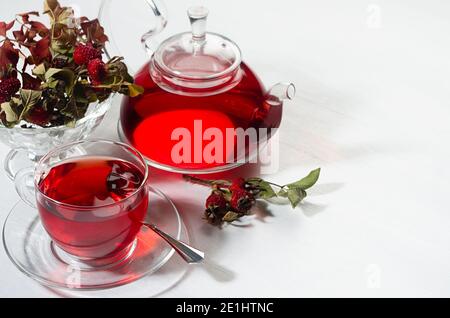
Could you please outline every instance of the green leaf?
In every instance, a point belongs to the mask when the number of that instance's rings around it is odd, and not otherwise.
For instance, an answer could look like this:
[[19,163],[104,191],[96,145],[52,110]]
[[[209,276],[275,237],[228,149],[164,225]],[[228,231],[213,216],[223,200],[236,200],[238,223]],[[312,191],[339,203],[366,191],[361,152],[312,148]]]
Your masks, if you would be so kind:
[[23,109],[19,117],[19,121],[23,119],[33,107],[34,106],[39,102],[43,92],[39,91],[21,89],[20,92],[20,96],[23,108]]
[[51,68],[46,71],[45,75],[45,79],[48,80],[52,78],[57,79],[63,80],[67,83],[70,83],[74,81],[75,77],[75,73],[71,70],[67,68],[61,69],[55,68]]
[[47,82],[44,87],[51,88],[51,89],[55,89],[57,86],[59,82],[59,80],[50,80],[52,81],[47,81]]
[[294,183],[289,184],[288,183],[287,188],[292,189],[299,189],[306,190],[310,188],[315,185],[319,178],[321,169],[319,168],[317,169],[312,171],[304,178]]
[[46,72],[45,75],[45,79],[48,80],[49,80],[49,79],[54,77],[54,75],[59,74],[57,73],[62,72],[62,69],[53,68],[49,68]]
[[69,122],[65,124],[67,124],[73,121],[76,121],[82,118],[85,114],[88,107],[88,104],[77,104],[77,103],[73,97],[65,106],[64,108],[60,110],[61,114],[65,115],[67,118],[68,116]]
[[235,221],[240,218],[240,215],[237,213],[232,211],[228,211],[222,219],[225,223],[226,222],[230,223]]
[[74,72],[71,70],[67,68],[61,69],[53,68],[49,68],[45,74],[45,78],[48,83],[50,88],[55,88],[57,83],[55,85],[54,81],[56,80],[63,81],[65,84],[66,93],[71,96],[75,83],[76,76]]
[[96,86],[100,88],[105,88],[115,90],[121,89],[120,88],[124,82],[123,78],[120,76],[114,75],[110,75],[102,81],[101,85]]
[[288,193],[285,189],[281,189],[277,194],[277,196],[281,197],[286,198],[288,197]]
[[293,208],[295,208],[307,195],[306,191],[300,188],[292,188],[287,191],[287,196]]
[[131,83],[135,82],[133,78],[129,73],[128,69],[125,63],[122,62],[123,58],[121,57],[113,57],[107,64],[108,74],[121,77],[123,82]]
[[140,95],[144,93],[144,88],[138,85],[134,84],[130,84],[128,87],[129,91],[129,96],[131,97],[135,97]]
[[246,180],[247,183],[251,185],[255,186],[259,185],[262,181],[264,181],[263,179],[259,178],[250,178]]
[[268,199],[272,198],[276,196],[276,194],[272,187],[268,182],[264,181],[263,181],[259,183],[259,189],[260,191],[259,196],[263,199]]
[[1,104],[1,108],[2,112],[4,112],[6,116],[6,121],[10,123],[14,123],[18,121],[18,116],[11,106],[10,102],[5,102]]
[[37,76],[41,76],[45,74],[46,73],[46,69],[44,64],[43,63],[35,67],[32,71],[33,74]]
[[247,183],[255,187],[259,190],[258,197],[264,199],[268,199],[272,198],[276,196],[276,194],[269,182],[266,181],[260,178],[252,178],[247,180]]

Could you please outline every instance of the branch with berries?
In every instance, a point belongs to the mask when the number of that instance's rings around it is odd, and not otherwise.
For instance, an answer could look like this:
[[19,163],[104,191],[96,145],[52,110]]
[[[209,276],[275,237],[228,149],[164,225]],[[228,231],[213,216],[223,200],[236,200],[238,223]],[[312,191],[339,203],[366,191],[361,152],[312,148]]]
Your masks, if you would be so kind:
[[84,117],[89,106],[94,103],[106,101],[112,93],[118,93],[134,97],[142,93],[144,89],[136,85],[121,57],[115,57],[104,63],[105,43],[109,40],[97,19],[91,20],[85,17],[75,17],[73,8],[61,6],[57,0],[44,0],[44,13],[51,19],[49,27],[34,19],[40,15],[37,11],[18,14],[14,20],[8,23],[0,21],[0,121],[3,126],[12,127],[20,124],[24,127],[34,126],[51,127],[63,125],[71,126]]
[[187,175],[184,175],[184,179],[190,182],[210,187],[212,191],[206,201],[205,219],[211,224],[220,226],[226,223],[231,223],[247,215],[251,215],[251,210],[258,199],[263,200],[269,200],[277,197],[287,199],[291,204],[292,208],[296,207],[306,198],[307,194],[306,190],[315,185],[319,178],[321,169],[320,168],[310,172],[307,176],[298,181],[284,185],[280,185],[258,178],[239,178],[233,181],[223,180],[206,180]]

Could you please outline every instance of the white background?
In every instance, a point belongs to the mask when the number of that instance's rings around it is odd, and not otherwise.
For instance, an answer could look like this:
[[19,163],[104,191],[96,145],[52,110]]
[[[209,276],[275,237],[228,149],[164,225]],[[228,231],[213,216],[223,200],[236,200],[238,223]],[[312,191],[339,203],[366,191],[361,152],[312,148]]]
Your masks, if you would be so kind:
[[[161,38],[190,28],[184,11],[190,4],[203,3],[210,8],[209,28],[233,39],[240,45],[247,63],[253,67],[268,86],[278,81],[293,81],[299,90],[296,99],[286,105],[281,133],[280,170],[266,178],[281,183],[295,180],[318,166],[322,167],[321,179],[302,206],[293,211],[287,206],[269,206],[273,215],[253,220],[250,228],[229,227],[219,230],[204,224],[201,219],[206,189],[184,183],[179,176],[153,171],[153,183],[168,193],[182,211],[196,246],[204,250],[218,263],[235,274],[225,281],[218,281],[201,268],[193,268],[185,278],[162,295],[169,297],[236,297],[357,296],[361,297],[402,296],[450,296],[450,154],[449,149],[450,125],[450,1],[355,0],[277,1],[259,0],[197,1],[165,0],[172,20]],[[56,293],[39,285],[26,277],[13,266],[2,249],[0,253],[0,296],[54,297]],[[144,58],[137,40],[143,31],[144,20],[130,9],[122,18],[114,21],[132,67],[142,64]],[[18,199],[12,183],[0,171],[0,224]],[[14,13],[33,10],[41,6],[41,1],[0,1],[0,20],[10,20]],[[96,135],[114,139],[119,100]],[[83,15],[95,14],[99,1],[65,1],[79,4]],[[0,158],[7,154],[8,148],[0,144]],[[249,167],[239,172],[249,174]],[[141,0],[130,0],[134,5]]]

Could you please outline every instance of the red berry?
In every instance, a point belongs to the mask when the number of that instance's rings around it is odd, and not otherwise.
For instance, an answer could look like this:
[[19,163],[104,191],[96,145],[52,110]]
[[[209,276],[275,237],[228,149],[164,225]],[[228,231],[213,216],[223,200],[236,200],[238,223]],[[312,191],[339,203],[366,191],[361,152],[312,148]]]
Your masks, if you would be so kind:
[[5,101],[9,100],[12,96],[18,92],[21,87],[21,82],[16,78],[9,78],[2,80],[0,83],[0,100]]
[[229,189],[231,190],[229,191],[234,191],[241,190],[245,189],[245,185],[246,183],[244,178],[238,178],[233,181],[232,184]]
[[225,209],[227,205],[227,202],[225,198],[222,193],[218,192],[214,192],[207,198],[206,203],[206,209],[211,211],[216,210]]
[[75,47],[74,54],[73,53],[74,62],[78,65],[84,65],[88,64],[91,60],[99,58],[100,60],[101,58],[101,52],[90,45],[86,45],[80,44]]
[[232,208],[236,211],[240,213],[246,213],[252,208],[254,201],[253,195],[242,189],[237,189],[232,192],[232,195],[230,203]]
[[106,73],[105,63],[100,59],[98,57],[97,59],[91,60],[88,65],[88,73],[91,79],[94,86],[96,86],[100,84],[102,80]]

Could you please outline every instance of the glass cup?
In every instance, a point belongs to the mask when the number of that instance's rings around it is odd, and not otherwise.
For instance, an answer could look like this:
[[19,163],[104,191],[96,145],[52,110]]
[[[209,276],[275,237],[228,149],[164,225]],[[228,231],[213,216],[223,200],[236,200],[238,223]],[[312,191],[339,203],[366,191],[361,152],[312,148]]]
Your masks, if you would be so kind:
[[[44,228],[53,241],[57,255],[67,263],[77,263],[78,266],[103,267],[121,263],[133,253],[137,235],[147,214],[148,204],[148,170],[145,160],[137,150],[125,144],[104,140],[87,140],[69,144],[56,148],[43,157],[34,170],[26,169],[19,172],[15,179],[17,191],[23,200],[33,207],[37,208]],[[106,179],[104,188],[102,183]]]

